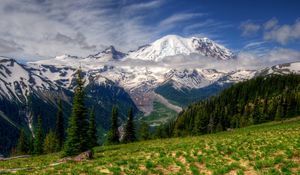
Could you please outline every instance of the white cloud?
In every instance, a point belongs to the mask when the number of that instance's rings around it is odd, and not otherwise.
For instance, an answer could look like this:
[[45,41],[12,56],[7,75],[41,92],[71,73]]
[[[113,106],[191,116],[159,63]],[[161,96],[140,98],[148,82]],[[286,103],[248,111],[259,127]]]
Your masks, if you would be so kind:
[[275,27],[276,27],[276,26],[278,22],[279,21],[275,18],[273,18],[269,20],[264,24],[264,29],[267,30],[269,30]]
[[261,55],[258,55],[252,52],[243,52],[239,53],[238,58],[237,56],[238,66],[242,68],[253,69],[262,68],[275,65],[277,64],[293,62],[296,61],[300,61],[300,52],[295,50],[283,48],[275,48],[268,51]]
[[269,50],[265,50],[264,54],[258,54],[254,52],[249,52],[245,51],[239,53],[235,59],[227,60],[226,61],[204,56],[194,54],[190,55],[179,55],[167,57],[158,62],[133,59],[127,59],[124,61],[112,63],[114,66],[121,66],[144,67],[151,67],[158,68],[156,67],[175,69],[215,69],[219,71],[231,71],[243,69],[250,70],[255,70],[263,68],[272,66],[277,64],[293,62],[300,61],[300,52],[291,49],[281,48],[277,48]]
[[272,30],[266,31],[265,31],[264,35],[264,39],[266,40],[273,41],[277,42],[283,45],[284,45],[291,41],[298,40],[300,39],[300,20],[296,20],[294,24],[292,25],[283,25],[272,28]]
[[251,42],[244,46],[244,49],[250,49],[254,48],[259,47],[267,42],[263,41],[257,41],[255,42]]
[[249,21],[242,22],[240,26],[240,28],[242,31],[242,36],[249,36],[253,35],[257,33],[261,27],[260,25],[252,22],[248,20]]
[[129,5],[124,7],[125,10],[130,13],[131,12],[138,11],[142,11],[144,10],[156,8],[160,6],[165,2],[161,0],[156,0],[154,1],[147,2],[145,3],[141,3]]
[[[0,43],[0,55],[16,57],[33,61],[34,60],[52,57],[59,55],[66,54],[81,56],[86,56],[103,49],[109,45],[113,45],[118,49],[124,52],[134,49],[141,45],[149,43],[167,33],[181,24],[194,18],[203,16],[203,13],[188,13],[168,14],[169,16],[164,19],[159,16],[159,12],[153,11],[167,4],[165,0],[159,0],[137,3],[132,3],[132,1],[106,0],[83,0],[45,0],[41,1],[21,0],[1,0],[0,7],[0,41],[4,41]],[[156,23],[146,24],[147,18],[152,18],[156,15],[159,17]]]
[[175,14],[171,16],[170,16],[162,21],[161,21],[159,26],[161,27],[165,27],[171,25],[175,25],[179,22],[190,20],[190,19],[203,16],[205,14],[199,13],[182,13],[180,14]]

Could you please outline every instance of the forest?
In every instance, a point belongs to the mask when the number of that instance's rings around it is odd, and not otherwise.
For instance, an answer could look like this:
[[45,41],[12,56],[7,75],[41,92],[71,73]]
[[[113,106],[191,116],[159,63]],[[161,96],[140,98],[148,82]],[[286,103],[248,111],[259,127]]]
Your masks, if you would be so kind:
[[269,121],[278,121],[293,117],[300,114],[300,76],[292,74],[290,75],[273,75],[265,77],[259,77],[243,82],[238,83],[223,91],[218,95],[210,98],[206,100],[200,101],[189,106],[183,111],[179,115],[176,120],[174,125],[173,136],[178,136],[197,135],[239,128],[255,124],[263,123]]

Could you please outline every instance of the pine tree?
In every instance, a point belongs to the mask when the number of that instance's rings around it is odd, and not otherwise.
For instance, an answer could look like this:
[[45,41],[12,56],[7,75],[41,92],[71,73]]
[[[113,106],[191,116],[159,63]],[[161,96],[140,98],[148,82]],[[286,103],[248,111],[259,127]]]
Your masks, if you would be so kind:
[[46,136],[44,142],[44,144],[43,149],[44,153],[52,153],[58,151],[60,147],[59,146],[59,140],[57,138],[55,133],[51,130],[50,131]]
[[160,124],[156,129],[155,134],[155,138],[166,138],[166,135],[163,124]]
[[16,149],[16,154],[19,155],[25,154],[29,153],[29,142],[25,133],[23,129],[21,129],[19,138]]
[[282,119],[283,113],[283,107],[279,104],[277,107],[277,108],[274,120],[276,121],[280,121]]
[[98,145],[97,142],[97,133],[95,119],[95,113],[94,108],[90,110],[89,126],[88,132],[89,142],[89,147],[90,149]]
[[63,145],[64,139],[64,120],[63,116],[62,101],[60,100],[58,104],[58,111],[56,117],[56,123],[55,134],[58,141],[58,148],[60,151]]
[[130,108],[128,112],[128,118],[127,122],[125,126],[125,130],[123,140],[124,143],[127,143],[132,142],[136,140],[135,131],[134,121],[132,120],[134,120],[132,108]]
[[208,132],[209,133],[213,133],[214,129],[214,119],[211,115],[209,121],[209,122],[207,126]]
[[43,143],[44,139],[42,125],[42,120],[41,116],[38,116],[38,121],[37,126],[35,130],[34,145],[34,154],[35,154],[39,155],[43,153]]
[[112,109],[111,126],[111,128],[109,132],[108,133],[108,138],[107,140],[108,144],[115,144],[119,143],[119,139],[118,122],[118,109],[115,105]]
[[142,122],[140,126],[139,132],[140,134],[140,140],[146,140],[150,139],[149,126],[146,122]]
[[65,144],[64,151],[64,155],[67,156],[76,155],[80,153],[81,152],[88,150],[88,139],[89,139],[87,131],[88,131],[88,122],[86,114],[86,109],[84,104],[84,100],[85,96],[83,87],[84,83],[81,77],[81,71],[80,68],[77,72],[77,78],[76,80],[77,84],[74,95],[72,112],[69,121],[69,125],[67,131],[67,138]]
[[221,123],[222,122],[218,122],[217,126],[216,127],[216,132],[218,132],[223,131],[223,127]]

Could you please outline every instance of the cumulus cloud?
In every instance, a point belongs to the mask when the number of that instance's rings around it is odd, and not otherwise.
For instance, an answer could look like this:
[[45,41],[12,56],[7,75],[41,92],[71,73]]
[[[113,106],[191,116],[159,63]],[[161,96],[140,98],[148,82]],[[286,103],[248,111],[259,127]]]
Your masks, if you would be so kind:
[[144,68],[147,67],[152,68],[156,68],[160,67],[164,69],[168,68],[171,69],[214,69],[225,72],[237,70],[255,70],[260,69],[278,64],[291,62],[300,61],[300,52],[295,50],[283,48],[277,48],[266,51],[265,49],[264,54],[258,54],[254,52],[243,51],[237,54],[236,58],[229,60],[218,60],[214,58],[203,56],[197,54],[185,55],[179,55],[167,57],[158,62],[146,60],[129,59],[119,62],[111,62],[110,64],[114,66],[123,66],[140,67]]
[[240,28],[242,31],[242,36],[249,36],[253,35],[257,33],[261,27],[259,24],[254,23],[250,21],[244,21],[246,22],[242,22],[240,26]]
[[265,30],[269,30],[273,28],[277,25],[278,21],[276,18],[273,18],[269,20],[264,24],[264,28]]
[[290,25],[283,25],[272,28],[272,30],[266,31],[265,31],[264,35],[264,39],[266,40],[273,41],[277,42],[283,45],[284,45],[291,41],[299,40],[300,38],[300,20],[296,20],[294,24]]
[[274,48],[262,55],[258,55],[254,53],[250,52],[243,52],[239,53],[237,60],[238,62],[238,66],[242,68],[253,69],[261,68],[278,64],[291,62],[300,61],[300,52],[295,50],[283,48]]

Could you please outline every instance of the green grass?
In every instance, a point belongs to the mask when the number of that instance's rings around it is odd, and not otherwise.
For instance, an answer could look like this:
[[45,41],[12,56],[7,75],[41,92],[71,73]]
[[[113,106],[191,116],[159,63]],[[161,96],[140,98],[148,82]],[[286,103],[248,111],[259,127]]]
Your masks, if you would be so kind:
[[155,101],[153,103],[153,112],[151,112],[148,116],[144,116],[141,120],[149,124],[160,124],[165,123],[173,119],[177,116],[177,113],[171,109],[167,108],[166,106],[159,102]]
[[217,174],[240,174],[300,174],[300,118],[296,118],[288,121],[280,122],[273,122],[235,130],[231,132],[224,132],[196,137],[178,138],[146,141],[128,144],[98,147],[94,149],[95,155],[94,159],[81,162],[68,162],[55,165],[51,165],[59,160],[59,153],[0,162],[0,170],[20,168],[33,168],[30,170],[17,172],[17,174],[135,174]]

